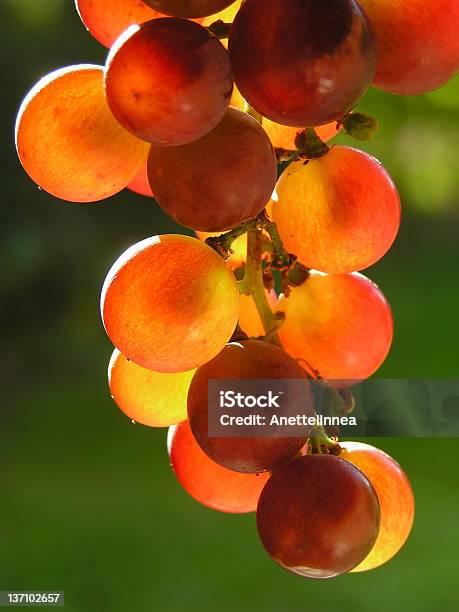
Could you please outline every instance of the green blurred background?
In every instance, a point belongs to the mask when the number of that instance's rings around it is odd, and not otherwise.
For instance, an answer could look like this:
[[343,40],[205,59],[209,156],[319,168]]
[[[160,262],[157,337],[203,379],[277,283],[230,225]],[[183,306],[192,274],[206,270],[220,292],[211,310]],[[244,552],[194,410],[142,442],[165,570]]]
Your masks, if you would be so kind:
[[[92,205],[66,204],[36,189],[16,160],[13,137],[14,117],[22,97],[40,77],[52,69],[78,62],[103,63],[106,51],[84,31],[71,0],[1,0],[2,127],[1,314],[1,422],[0,589],[64,590],[68,611],[183,611],[202,610],[282,612],[333,609],[371,611],[457,609],[458,511],[458,482],[459,440],[381,440],[377,443],[401,462],[413,482],[417,505],[416,523],[408,544],[393,561],[377,571],[320,582],[305,581],[278,568],[260,548],[252,516],[228,516],[200,507],[180,489],[169,469],[164,432],[133,425],[112,403],[106,386],[106,366],[112,350],[99,321],[98,300],[101,283],[113,260],[129,245],[151,234],[178,230],[151,200],[125,192],[109,201]],[[403,225],[397,243],[385,259],[366,273],[382,287],[393,307],[396,333],[392,352],[379,374],[388,377],[454,377],[458,376],[459,300],[458,266],[459,262],[459,79],[440,91],[420,98],[399,98],[371,90],[360,108],[381,119],[381,130],[375,141],[363,147],[380,158],[398,183],[404,203]]]

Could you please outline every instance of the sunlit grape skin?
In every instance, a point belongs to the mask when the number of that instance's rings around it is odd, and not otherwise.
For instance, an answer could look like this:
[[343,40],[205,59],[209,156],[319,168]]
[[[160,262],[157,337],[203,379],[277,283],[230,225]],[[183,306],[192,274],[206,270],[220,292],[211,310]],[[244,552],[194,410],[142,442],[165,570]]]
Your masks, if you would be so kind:
[[222,119],[228,106],[233,86],[230,62],[227,52],[218,39],[197,23],[183,19],[165,18],[151,21],[130,28],[116,41],[109,54],[106,65],[105,86],[108,103],[114,115],[123,126],[138,137],[158,145],[181,145],[200,138],[213,129]]
[[[253,298],[249,295],[241,294],[240,301],[239,324],[243,331],[250,337],[265,336],[265,331]],[[279,310],[278,309],[279,298],[274,290],[266,291],[267,300],[270,306],[273,311]]]
[[378,45],[378,61],[374,83],[376,87],[388,92],[405,95],[410,94],[421,94],[441,87],[459,71],[459,2],[455,0],[436,0],[430,3],[423,0],[360,0],[360,4],[365,9],[372,24]]
[[131,419],[139,423],[152,427],[166,427],[184,421],[187,417],[187,395],[190,382],[194,374],[194,370],[178,373],[161,373],[146,369],[139,366],[115,349],[112,355],[108,370],[108,377],[111,394],[118,407]]
[[[228,7],[203,19],[202,24],[207,27],[214,23],[215,21],[220,20],[226,23],[232,23],[234,19],[242,4],[243,0],[232,1]],[[227,39],[223,39],[222,41],[225,46],[227,43]]]
[[18,113],[16,125],[16,146],[21,163],[33,181],[46,191],[58,198],[74,202],[92,202],[107,198],[122,190],[137,174],[147,151],[147,145],[124,130],[113,117],[106,103],[103,85],[103,67],[82,64],[61,69],[51,73],[38,82],[25,98]]
[[310,455],[298,458],[274,472],[263,490],[259,500],[257,512],[257,527],[263,545],[274,560],[287,570],[306,577],[320,579],[333,577],[347,572],[360,563],[370,551],[378,534],[380,514],[376,493],[365,475],[349,463],[331,455]]
[[134,24],[139,24],[160,17],[164,16],[146,5],[142,0],[110,0],[110,4],[109,9],[105,0],[75,0],[76,7],[82,21],[91,34],[103,45],[110,48],[117,38],[125,29]]
[[231,336],[237,323],[239,304],[239,293],[233,276],[221,257],[203,242],[191,237],[179,235],[163,235],[146,239],[132,246],[114,263],[105,280],[101,297],[101,313],[106,331],[115,346],[127,357],[142,367],[162,372],[181,372],[195,368],[211,359],[221,351]]
[[222,121],[204,137],[191,143],[175,147],[165,147],[151,146],[148,164],[149,182],[159,204],[170,216],[183,225],[195,230],[213,232],[229,230],[257,216],[265,207],[273,192],[277,177],[277,164],[273,148],[268,137],[258,122],[247,114],[234,108],[229,108]]
[[356,105],[371,83],[376,65],[376,47],[369,23],[355,0],[272,0],[247,0],[242,6],[235,19],[229,38],[229,51],[233,67],[236,85],[245,99],[262,115],[280,124],[302,127],[330,123],[349,111]]
[[142,0],[154,9],[166,15],[177,17],[205,17],[220,12],[234,2],[234,0]]
[[288,298],[282,298],[277,306],[278,310],[285,312],[285,321],[279,330],[279,334],[284,347],[292,356],[317,370],[321,376],[336,385],[351,384],[367,378],[377,370],[387,356],[393,337],[393,321],[390,307],[384,296],[377,286],[364,276],[360,274],[325,275],[312,272],[307,281],[298,287],[293,287]]
[[212,461],[200,448],[192,434],[188,421],[184,421],[178,425],[170,428],[168,434],[168,448],[171,465],[178,480],[187,493],[199,502],[215,510],[228,513],[246,513],[255,511],[261,491],[270,474],[244,474],[230,470]]
[[365,443],[348,441],[339,443],[342,449],[341,458],[352,463],[366,475],[372,484],[378,497],[381,511],[381,519],[380,530],[375,544],[367,557],[356,567],[352,571],[357,572],[366,571],[378,567],[392,558],[399,551],[406,541],[411,530],[414,518],[414,497],[410,483],[404,471],[394,459],[381,450]]
[[388,173],[376,159],[365,153],[349,147],[335,146],[321,158],[307,162],[299,160],[290,165],[279,180],[276,189],[278,201],[274,201],[272,214],[287,250],[297,255],[302,264],[310,268],[331,273],[345,273],[365,269],[383,257],[392,245],[398,232],[401,212],[398,192]]
[[[208,418],[209,410],[221,410],[220,406],[209,406],[208,397],[208,381],[214,379],[246,379],[263,380],[286,379],[306,379],[305,371],[279,347],[256,340],[229,343],[215,358],[198,369],[191,382],[188,397],[188,417],[194,437],[205,453],[214,461],[232,470],[248,473],[255,473],[269,471],[285,463],[294,457],[305,444],[309,431],[306,427],[304,438],[274,437],[217,437],[208,435]],[[309,407],[304,407],[304,415]]]

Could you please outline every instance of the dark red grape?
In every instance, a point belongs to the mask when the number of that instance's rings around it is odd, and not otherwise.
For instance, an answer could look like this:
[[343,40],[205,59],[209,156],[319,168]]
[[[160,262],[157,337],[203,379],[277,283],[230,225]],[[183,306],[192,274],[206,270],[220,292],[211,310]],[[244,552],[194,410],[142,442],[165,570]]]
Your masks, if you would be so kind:
[[204,137],[191,143],[175,147],[151,146],[148,164],[148,174],[151,187],[159,204],[173,218],[180,223],[195,230],[211,232],[228,230],[254,217],[263,210],[270,198],[275,186],[277,175],[276,158],[270,140],[260,124],[246,113],[230,107],[222,121]]
[[259,113],[277,123],[293,126],[309,126],[325,124],[337,119],[355,106],[371,83],[376,65],[376,46],[369,23],[364,13],[355,0],[255,0],[247,0],[242,6],[235,19],[229,38],[229,50],[237,86],[243,96]]
[[380,510],[377,496],[368,478],[352,464],[332,455],[306,455],[291,462],[275,472],[265,486],[259,500],[257,512],[257,527],[263,545],[274,560],[286,569],[297,574],[311,578],[328,578],[348,572],[362,562],[371,550],[377,538],[380,522]]
[[[221,407],[208,403],[208,382],[217,379],[236,380],[245,379],[262,380],[285,379],[305,379],[306,375],[303,369],[279,347],[260,341],[248,340],[238,343],[230,343],[213,359],[198,369],[192,380],[188,395],[188,417],[193,434],[204,452],[214,461],[230,469],[237,471],[251,473],[270,471],[292,459],[304,445],[311,428],[304,427],[304,437],[218,437],[209,435],[208,430],[209,410],[221,412]],[[306,413],[308,408],[298,406],[299,413]],[[309,415],[313,414],[312,406]]]

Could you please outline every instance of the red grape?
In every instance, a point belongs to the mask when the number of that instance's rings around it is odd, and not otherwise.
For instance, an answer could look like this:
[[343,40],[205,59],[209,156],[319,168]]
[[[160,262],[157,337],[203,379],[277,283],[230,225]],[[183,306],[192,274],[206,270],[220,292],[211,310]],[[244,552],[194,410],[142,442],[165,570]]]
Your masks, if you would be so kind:
[[191,143],[175,147],[151,146],[148,165],[149,182],[159,204],[173,218],[181,224],[196,230],[212,232],[229,230],[258,215],[264,209],[272,194],[277,180],[277,166],[276,159],[270,140],[258,122],[247,114],[230,107],[222,121],[204,137]]
[[142,0],[154,9],[166,15],[170,15],[174,17],[205,17],[217,13],[232,4],[235,0]]
[[378,60],[374,84],[381,89],[398,94],[422,94],[442,86],[459,71],[459,0],[436,0],[430,3],[423,0],[360,0],[360,3],[367,12],[375,33],[378,45]]
[[200,138],[213,129],[222,119],[227,109],[233,87],[229,57],[221,42],[205,28],[193,22],[182,19],[164,18],[151,21],[129,28],[115,43],[107,59],[105,84],[108,103],[113,113],[123,126],[140,138],[161,145],[181,145]]
[[229,37],[229,50],[237,86],[245,99],[262,115],[278,123],[293,126],[308,126],[325,124],[337,119],[356,105],[372,81],[376,63],[376,48],[370,26],[365,15],[355,0],[246,0],[236,17]]
[[277,307],[286,314],[285,321],[279,331],[281,340],[287,352],[301,362],[309,364],[331,383],[339,384],[352,384],[367,378],[377,370],[387,356],[393,337],[393,321],[390,307],[384,296],[375,284],[361,274],[327,275],[312,273],[304,284],[292,289],[288,298],[282,298]]
[[377,160],[365,153],[349,147],[335,146],[321,158],[305,163],[302,159],[292,163],[280,178],[276,188],[278,201],[273,204],[273,219],[277,225],[287,251],[294,253],[305,266],[325,272],[343,273],[361,270],[375,263],[385,254],[394,242],[400,223],[400,199],[396,188],[389,175]]
[[171,465],[179,482],[186,491],[199,502],[215,510],[230,513],[243,513],[255,511],[261,491],[269,476],[267,473],[261,474],[243,474],[225,468],[211,460],[201,449],[193,437],[188,421],[186,421],[169,429],[168,440],[168,447]]
[[264,487],[259,500],[257,512],[257,527],[263,545],[274,560],[287,570],[311,578],[329,578],[347,572],[356,566],[367,556],[374,544],[379,531],[380,513],[377,496],[367,477],[350,463],[331,455],[311,455],[298,458],[275,472]]
[[414,516],[414,498],[410,483],[405,473],[394,459],[381,450],[365,443],[355,442],[339,442],[343,451],[340,457],[350,462],[360,469],[368,477],[376,492],[379,500],[381,511],[381,519],[380,530],[375,544],[370,553],[353,571],[358,572],[373,569],[388,561],[401,549],[408,537],[412,527]]
[[187,417],[187,395],[190,382],[194,374],[194,370],[178,373],[162,373],[142,368],[127,358],[115,349],[111,358],[108,371],[109,385],[112,396],[119,408],[130,418],[135,421],[151,427],[164,427],[184,421]]
[[75,0],[77,10],[83,23],[92,35],[103,45],[110,48],[117,38],[125,29],[134,24],[139,24],[160,17],[164,16],[146,5],[142,0],[110,0],[108,8],[106,0]]
[[220,256],[211,248],[197,239],[180,235],[163,235],[146,239],[130,247],[113,265],[106,278],[101,294],[101,312],[106,331],[115,346],[127,357],[142,367],[162,372],[180,372],[192,369],[210,360],[221,351],[231,336],[237,323],[239,307],[239,294],[234,277]]
[[[209,410],[222,410],[216,406],[209,406],[208,397],[208,380],[221,379],[231,380],[236,379],[270,380],[277,379],[305,379],[306,375],[303,369],[281,349],[265,342],[254,340],[248,340],[237,343],[230,343],[212,360],[199,368],[192,380],[188,396],[188,416],[193,434],[204,452],[214,461],[230,469],[241,472],[253,473],[269,471],[285,463],[294,457],[304,445],[310,430],[306,426],[304,437],[220,437],[210,436],[208,432],[208,418]],[[297,408],[303,415],[311,407]]]
[[147,145],[124,130],[113,117],[106,103],[103,85],[103,67],[89,65],[76,65],[52,72],[37,83],[25,98],[18,113],[16,125],[16,146],[21,163],[33,181],[46,191],[59,198],[74,202],[90,202],[107,198],[122,190],[137,174],[147,151]]

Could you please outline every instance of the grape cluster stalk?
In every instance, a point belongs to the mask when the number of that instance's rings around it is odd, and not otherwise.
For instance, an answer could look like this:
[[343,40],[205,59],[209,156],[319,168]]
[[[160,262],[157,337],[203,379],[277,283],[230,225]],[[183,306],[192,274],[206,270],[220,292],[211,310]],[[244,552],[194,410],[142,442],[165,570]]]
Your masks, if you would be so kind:
[[393,94],[422,94],[443,85],[459,71],[459,1],[450,0],[427,3],[416,0],[328,0],[75,0],[78,13],[89,32],[109,50],[105,66],[83,64],[62,68],[42,78],[23,99],[16,121],[16,148],[25,171],[39,187],[65,202],[87,203],[105,199],[127,188],[152,199],[177,222],[196,232],[196,238],[178,234],[148,236],[120,255],[106,276],[100,300],[103,325],[115,348],[108,366],[111,397],[130,419],[149,427],[168,427],[168,450],[172,469],[183,488],[200,503],[219,511],[233,513],[255,512],[261,545],[280,566],[299,575],[317,580],[379,567],[396,555],[408,538],[414,518],[414,498],[408,477],[394,459],[370,444],[338,441],[337,432],[311,426],[299,436],[223,438],[209,434],[209,417],[219,409],[209,394],[210,380],[298,380],[306,392],[313,378],[335,410],[344,415],[353,410],[352,385],[371,376],[386,359],[394,335],[391,309],[381,290],[361,272],[385,256],[396,238],[401,216],[400,196],[389,174],[376,159],[354,147],[327,143],[340,131],[358,140],[372,138],[379,124],[354,109],[371,85]]

